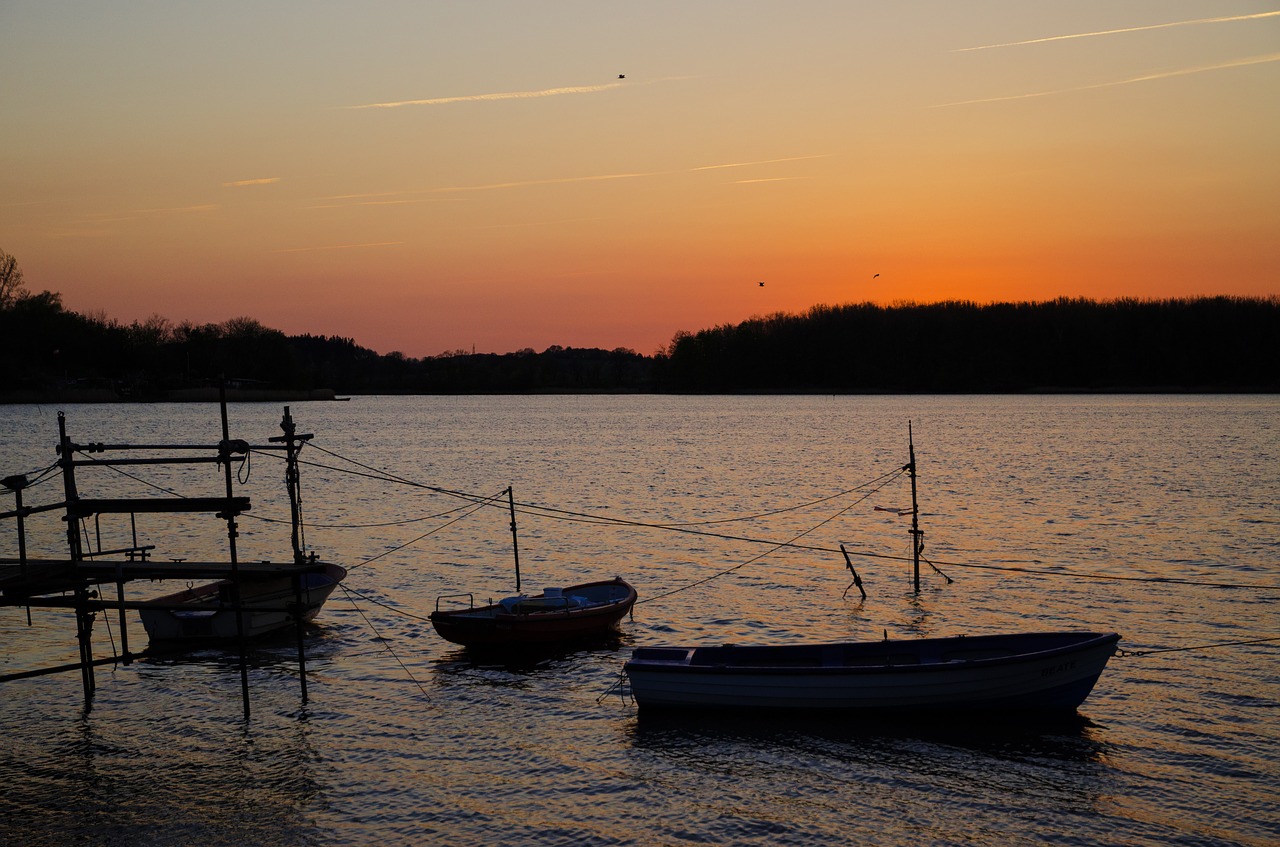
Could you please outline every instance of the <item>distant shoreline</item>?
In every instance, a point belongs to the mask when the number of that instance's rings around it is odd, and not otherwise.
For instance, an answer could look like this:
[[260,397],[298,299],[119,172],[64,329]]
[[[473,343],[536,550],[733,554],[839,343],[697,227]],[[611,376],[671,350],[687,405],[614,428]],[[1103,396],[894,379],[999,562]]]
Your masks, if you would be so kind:
[[[1278,395],[1280,390],[1248,387],[1199,387],[1034,388],[1014,391],[937,390],[931,391],[849,390],[759,390],[694,392],[688,391],[569,390],[436,392],[399,392],[355,393],[339,396],[331,389],[299,390],[227,389],[226,398],[228,403],[329,402],[344,401],[360,397],[561,396],[850,396],[1009,396],[1138,395],[1142,396],[1239,395]],[[201,403],[218,402],[218,389],[182,389],[146,397],[125,397],[107,389],[66,390],[0,392],[0,405],[34,405],[58,403],[93,404],[124,403]]]

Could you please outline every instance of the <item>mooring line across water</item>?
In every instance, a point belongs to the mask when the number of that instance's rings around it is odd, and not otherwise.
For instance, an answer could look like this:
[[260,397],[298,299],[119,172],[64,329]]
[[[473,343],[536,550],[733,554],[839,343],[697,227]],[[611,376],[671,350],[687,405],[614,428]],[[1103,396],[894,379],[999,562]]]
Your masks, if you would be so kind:
[[1280,635],[1271,637],[1261,638],[1174,648],[1160,648],[1134,651],[1119,649],[1115,655],[1119,657],[1130,658],[1139,658],[1163,653],[1193,651],[1280,641]]
[[[738,542],[769,545],[772,549],[741,564],[683,588],[647,599],[652,600],[692,587],[738,569],[779,549],[792,549],[837,555],[843,552],[840,548],[794,543],[800,538],[812,532],[815,527],[784,541],[700,530],[693,527],[766,517],[798,510],[875,486],[855,503],[837,513],[843,514],[902,474],[906,468],[896,467],[893,471],[849,489],[796,506],[743,517],[684,523],[654,523],[574,511],[528,503],[517,503],[519,513],[559,520],[644,529],[662,530]],[[1065,572],[1018,565],[997,565],[941,560],[925,561],[936,569],[941,566],[1083,580],[1138,582],[1196,587],[1280,592],[1280,586],[1268,584],[1201,580],[1172,577],[1126,576],[1092,573]],[[360,462],[311,442],[310,447],[374,473],[364,473],[330,465],[308,463],[315,467],[420,488],[449,496],[460,497],[480,506],[502,507],[494,498],[419,483]],[[905,562],[912,561],[911,557],[855,550],[851,554],[865,558]]]

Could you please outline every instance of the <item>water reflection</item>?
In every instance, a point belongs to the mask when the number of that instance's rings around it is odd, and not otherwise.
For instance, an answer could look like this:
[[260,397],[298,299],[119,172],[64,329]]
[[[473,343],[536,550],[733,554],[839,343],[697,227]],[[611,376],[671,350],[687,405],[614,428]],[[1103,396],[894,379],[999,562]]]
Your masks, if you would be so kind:
[[1053,760],[1067,762],[1098,762],[1104,757],[1105,745],[1098,737],[1099,725],[1079,714],[1029,716],[1009,715],[988,716],[900,717],[841,716],[836,714],[738,715],[667,712],[640,712],[628,728],[628,735],[634,747],[658,751],[717,745],[792,745],[817,742],[860,748],[908,742],[962,750],[994,758]]
[[470,667],[501,668],[515,674],[525,674],[551,669],[567,661],[572,661],[576,658],[599,653],[615,653],[629,645],[629,640],[617,632],[584,639],[579,639],[567,644],[526,644],[522,645],[453,647],[436,661],[436,667],[446,673],[451,668],[466,666]]
[[316,758],[308,716],[269,714],[250,724],[233,720],[214,722],[117,702],[99,706],[100,719],[86,716],[42,743],[23,742],[6,763],[5,816],[12,824],[23,819],[36,827],[10,842],[3,836],[9,825],[0,826],[0,843],[63,844],[199,843],[204,845],[273,844],[315,844],[316,833],[305,812],[322,790],[312,770]]
[[[76,675],[15,681],[0,691],[1,843],[234,843],[669,844],[1275,843],[1279,683],[1271,645],[1112,661],[1087,705],[1089,719],[1025,726],[933,718],[927,723],[638,716],[611,691],[630,643],[796,643],[1073,628],[1125,631],[1138,649],[1241,640],[1274,631],[1274,600],[1256,593],[1128,582],[1112,584],[953,567],[944,562],[1029,565],[1048,571],[1275,582],[1276,534],[1246,516],[1272,514],[1278,474],[1273,450],[1280,414],[1275,398],[366,398],[307,407],[306,422],[331,449],[449,489],[495,491],[513,482],[527,501],[662,524],[717,519],[815,500],[902,460],[901,421],[920,420],[929,547],[955,584],[922,570],[922,595],[912,594],[909,560],[859,561],[869,598],[858,603],[840,557],[778,552],[727,577],[638,608],[617,642],[510,661],[452,647],[394,610],[330,601],[306,640],[310,704],[302,707],[292,634],[251,649],[252,721],[243,721],[235,648],[148,658],[132,667],[101,671],[92,713],[84,714]],[[505,519],[458,523],[403,551],[418,527],[368,528],[441,510],[438,500],[307,467],[311,542],[335,562],[356,563],[398,549],[351,572],[354,588],[422,618],[439,595],[508,577],[488,552],[508,536]],[[694,536],[560,522],[530,517],[528,543],[549,583],[573,584],[608,562],[651,598],[748,560],[758,547]],[[8,671],[75,660],[74,628],[48,612],[0,614],[0,666]],[[808,540],[909,556],[902,523],[849,513]],[[146,442],[145,422],[174,417],[205,427],[208,409],[121,407],[82,409],[88,430]],[[48,422],[13,407],[0,420],[11,471],[48,463]],[[781,513],[737,534],[781,539],[813,527],[821,516]],[[251,481],[255,515],[288,517],[276,477],[259,469]],[[236,408],[240,433],[275,432],[278,406]],[[242,541],[276,558],[271,534],[255,527]],[[66,542],[60,522],[43,526],[56,550]],[[1230,450],[1220,444],[1222,431],[1244,435]],[[589,439],[565,421],[588,421]]]
[[626,728],[634,774],[643,784],[686,786],[688,813],[696,816],[711,808],[716,819],[732,813],[746,819],[752,839],[762,839],[772,814],[788,822],[789,832],[804,832],[845,843],[888,844],[919,843],[1002,843],[1009,837],[1004,821],[1025,815],[1036,820],[1041,837],[1097,832],[1095,821],[1117,785],[1098,726],[1083,718],[1017,723],[978,720],[960,723],[948,718],[926,722],[806,717],[796,722],[767,718],[644,714]]

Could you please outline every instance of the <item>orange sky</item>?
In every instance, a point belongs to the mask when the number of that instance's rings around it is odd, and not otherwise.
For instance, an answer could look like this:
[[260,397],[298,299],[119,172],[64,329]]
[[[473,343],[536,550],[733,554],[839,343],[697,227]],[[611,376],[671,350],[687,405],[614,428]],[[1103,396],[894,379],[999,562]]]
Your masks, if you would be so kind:
[[421,356],[457,349],[503,352],[555,344],[655,351],[676,333],[819,303],[1279,294],[1280,280],[1280,4],[1240,2],[754,2],[158,3],[36,2],[0,2],[0,109],[7,126],[0,152],[0,248],[17,257],[30,289],[59,291],[68,309],[130,321],[156,315],[202,323],[246,315],[283,331],[343,335],[379,351]]

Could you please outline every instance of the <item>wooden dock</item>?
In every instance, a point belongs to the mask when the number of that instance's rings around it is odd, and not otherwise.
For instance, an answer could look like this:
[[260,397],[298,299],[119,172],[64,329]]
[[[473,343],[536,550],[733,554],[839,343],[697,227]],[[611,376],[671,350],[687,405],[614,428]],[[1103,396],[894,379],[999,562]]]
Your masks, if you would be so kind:
[[[87,705],[95,690],[94,667],[111,663],[128,664],[142,654],[130,651],[125,611],[140,609],[226,612],[235,615],[235,647],[239,650],[243,705],[246,719],[250,712],[246,654],[245,619],[253,612],[277,612],[295,622],[302,695],[306,699],[303,586],[306,578],[331,566],[301,548],[300,487],[297,454],[312,436],[298,434],[287,406],[280,425],[283,435],[270,438],[265,446],[229,439],[225,399],[221,406],[223,439],[215,444],[130,445],[95,442],[76,444],[67,434],[65,415],[59,412],[58,466],[62,472],[64,500],[31,506],[22,501],[28,482],[23,475],[7,476],[0,483],[15,496],[15,509],[0,513],[0,520],[13,519],[17,524],[18,555],[0,559],[0,607],[63,608],[74,612],[81,659],[73,664],[25,670],[0,676],[0,683],[79,669]],[[285,563],[239,561],[236,544],[238,516],[251,508],[250,498],[234,494],[233,463],[244,459],[252,451],[283,451],[286,465],[285,479],[292,517],[292,559]],[[191,464],[208,463],[218,464],[224,479],[225,497],[80,498],[76,469],[91,466]],[[138,543],[135,519],[138,514],[162,515],[182,513],[210,515],[226,523],[227,559],[219,560],[176,558],[161,562],[152,557],[153,545]],[[25,521],[34,514],[62,510],[66,524],[67,556],[59,558],[34,558],[27,555]],[[136,581],[215,581],[227,590],[197,596],[194,601],[126,599],[126,585]],[[133,526],[133,544],[114,550],[90,549],[82,535],[81,522],[103,515],[128,515]],[[118,612],[122,652],[109,658],[94,658],[92,644],[93,623],[98,613]],[[244,605],[245,590],[268,580],[292,582],[296,598]],[[96,457],[131,450],[165,453],[159,457],[131,458]],[[308,612],[313,616],[321,600]]]

